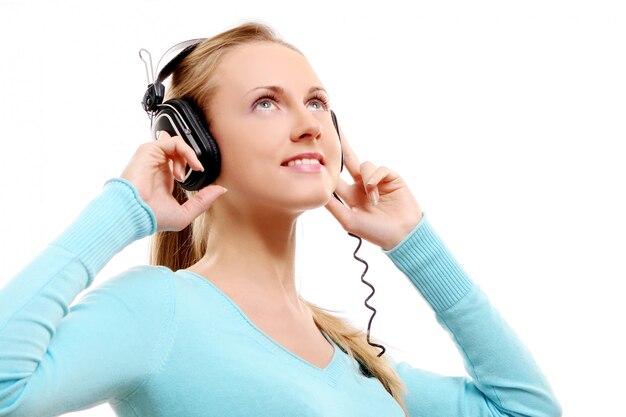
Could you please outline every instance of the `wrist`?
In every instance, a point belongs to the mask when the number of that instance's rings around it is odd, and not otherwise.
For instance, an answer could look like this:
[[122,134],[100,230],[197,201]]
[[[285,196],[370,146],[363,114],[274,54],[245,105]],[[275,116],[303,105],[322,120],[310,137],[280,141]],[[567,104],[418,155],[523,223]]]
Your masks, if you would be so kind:
[[397,246],[390,250],[384,252],[393,262],[409,279],[414,286],[424,297],[436,312],[444,311],[453,305],[467,294],[473,286],[473,282],[449,251],[444,243],[431,226],[426,215],[423,214],[421,221]]
[[420,212],[417,218],[411,220],[403,223],[396,229],[398,230],[391,239],[390,238],[386,244],[380,245],[382,249],[387,252],[392,250],[396,247],[408,237],[411,233],[421,222],[424,214]]
[[133,186],[124,179],[116,178],[107,182],[101,195],[92,200],[70,227],[53,242],[54,245],[62,248],[75,255],[83,264],[87,270],[91,281],[97,272],[117,253],[134,241],[153,233],[156,229],[156,224],[153,213],[140,198]]

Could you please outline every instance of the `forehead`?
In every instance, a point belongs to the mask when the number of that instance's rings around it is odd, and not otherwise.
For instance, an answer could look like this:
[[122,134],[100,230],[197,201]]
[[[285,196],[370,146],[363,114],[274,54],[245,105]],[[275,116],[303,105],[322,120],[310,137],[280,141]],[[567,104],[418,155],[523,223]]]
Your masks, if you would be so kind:
[[237,46],[230,50],[221,57],[220,62],[216,70],[216,77],[219,89],[230,90],[241,90],[245,93],[253,88],[270,85],[282,86],[286,89],[307,90],[314,85],[322,85],[306,58],[301,53],[281,44],[269,42],[256,42]]

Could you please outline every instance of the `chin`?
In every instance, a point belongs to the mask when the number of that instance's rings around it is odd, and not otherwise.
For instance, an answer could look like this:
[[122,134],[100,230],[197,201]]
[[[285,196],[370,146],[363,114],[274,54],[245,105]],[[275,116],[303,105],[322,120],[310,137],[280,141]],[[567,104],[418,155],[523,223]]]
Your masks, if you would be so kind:
[[330,196],[332,196],[332,191],[328,190],[312,192],[306,192],[304,189],[299,191],[285,195],[283,201],[283,207],[288,208],[292,208],[296,211],[305,211],[315,209],[324,206],[328,201]]

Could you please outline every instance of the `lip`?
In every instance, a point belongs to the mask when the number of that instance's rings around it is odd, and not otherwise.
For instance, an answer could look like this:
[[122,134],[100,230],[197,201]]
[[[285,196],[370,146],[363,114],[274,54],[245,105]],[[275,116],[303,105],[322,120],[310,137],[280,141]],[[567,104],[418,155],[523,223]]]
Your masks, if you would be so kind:
[[291,157],[285,160],[281,163],[281,166],[287,166],[288,162],[293,161],[291,160],[306,159],[317,159],[320,163],[320,165],[324,165],[324,157],[322,154],[315,152],[309,153],[302,153]]

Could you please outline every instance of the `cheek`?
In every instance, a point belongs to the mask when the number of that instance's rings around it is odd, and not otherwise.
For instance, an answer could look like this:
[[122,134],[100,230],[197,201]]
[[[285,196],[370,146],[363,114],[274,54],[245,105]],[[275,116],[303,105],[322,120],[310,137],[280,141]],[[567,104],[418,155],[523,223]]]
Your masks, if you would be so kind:
[[271,161],[265,153],[263,149],[255,149],[253,146],[230,143],[221,149],[222,167],[222,172],[232,178],[237,178],[238,180],[253,179],[261,177],[271,168]]
[[253,158],[256,151],[254,148],[259,142],[254,140],[254,131],[235,121],[231,121],[226,117],[221,117],[220,122],[214,124],[212,134],[213,132],[220,151],[222,162],[222,169],[226,169],[243,165],[249,163]]
[[263,181],[271,175],[272,169],[277,169],[280,165],[279,161],[280,157],[276,155],[276,150],[269,145],[264,143],[263,138],[244,136],[240,130],[236,135],[234,134],[224,136],[222,140],[218,142],[221,155],[221,172],[220,176],[222,181],[227,181],[231,186],[237,184],[241,186],[248,184],[253,186]]

